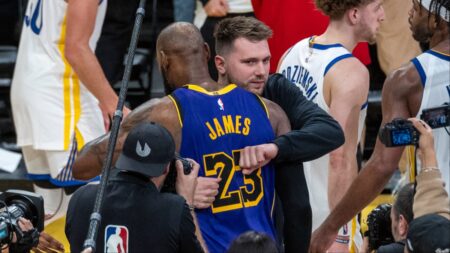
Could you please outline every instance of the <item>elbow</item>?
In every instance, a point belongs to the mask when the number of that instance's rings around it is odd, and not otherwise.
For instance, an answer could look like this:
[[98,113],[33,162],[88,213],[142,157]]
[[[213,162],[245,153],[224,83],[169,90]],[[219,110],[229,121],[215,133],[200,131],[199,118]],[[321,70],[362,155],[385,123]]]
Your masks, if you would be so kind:
[[81,166],[83,165],[78,162],[75,162],[72,168],[72,174],[75,179],[84,181],[92,179],[94,176],[89,173],[89,170],[85,168],[87,166]]
[[69,64],[73,66],[72,67],[77,64],[79,57],[80,59],[81,54],[83,51],[84,50],[82,45],[81,44],[74,41],[69,40],[65,42],[65,47],[64,51],[65,57]]

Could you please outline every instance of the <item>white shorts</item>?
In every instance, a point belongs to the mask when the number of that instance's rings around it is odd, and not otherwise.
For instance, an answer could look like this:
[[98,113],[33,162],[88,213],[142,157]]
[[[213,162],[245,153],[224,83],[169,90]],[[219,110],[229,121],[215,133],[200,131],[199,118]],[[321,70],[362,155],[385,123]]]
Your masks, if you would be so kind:
[[[72,167],[78,152],[77,149],[77,144],[74,140],[67,151],[40,150],[34,149],[31,145],[22,147],[22,151],[27,169],[29,179],[36,181],[48,181],[58,187],[66,187],[86,184],[86,181],[75,180],[72,175]],[[98,180],[98,177],[97,177],[90,181]]]

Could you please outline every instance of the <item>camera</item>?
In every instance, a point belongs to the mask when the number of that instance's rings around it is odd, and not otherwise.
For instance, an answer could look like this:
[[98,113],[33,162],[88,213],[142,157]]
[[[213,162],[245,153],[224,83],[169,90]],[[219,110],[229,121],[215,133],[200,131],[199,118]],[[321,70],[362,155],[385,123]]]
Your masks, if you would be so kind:
[[[405,119],[396,118],[392,122],[386,123],[384,127],[380,128],[379,135],[380,141],[387,147],[393,147],[409,145],[417,145],[419,141],[420,133],[416,130],[411,122]],[[433,129],[437,128],[450,126],[450,105],[447,104],[442,106],[426,109],[423,110],[420,118],[428,124]]]
[[369,247],[370,251],[378,249],[381,246],[389,244],[396,242],[395,241],[392,234],[391,228],[391,224],[390,213],[392,206],[391,204],[382,204],[373,209],[367,218],[368,232],[367,230],[369,241]]
[[414,145],[418,144],[419,140],[420,133],[416,130],[411,122],[405,119],[396,118],[391,122],[385,124],[385,126],[380,129],[379,136],[381,142],[387,147],[393,147],[409,145]]
[[[17,222],[20,217],[30,220],[33,225],[40,233],[44,228],[44,207],[43,198],[35,193],[19,190],[9,190],[5,192],[0,192],[0,202],[7,206],[0,207],[0,245],[9,245],[14,234],[15,233],[18,239],[18,243],[24,243],[20,241],[24,236],[24,235]],[[29,245],[30,247],[36,246],[39,240],[39,233],[36,234],[30,243],[35,245]]]
[[180,160],[182,162],[183,168],[183,173],[186,175],[190,174],[193,168],[191,163],[186,159],[182,157],[177,153],[175,153],[175,156],[170,165],[169,173],[168,174],[164,182],[161,192],[165,192],[176,193],[176,188],[175,184],[176,184],[177,173],[176,166],[175,167],[176,160]]
[[437,128],[450,126],[450,104],[447,104],[442,106],[426,109],[423,110],[421,115],[420,118],[424,121],[433,129]]

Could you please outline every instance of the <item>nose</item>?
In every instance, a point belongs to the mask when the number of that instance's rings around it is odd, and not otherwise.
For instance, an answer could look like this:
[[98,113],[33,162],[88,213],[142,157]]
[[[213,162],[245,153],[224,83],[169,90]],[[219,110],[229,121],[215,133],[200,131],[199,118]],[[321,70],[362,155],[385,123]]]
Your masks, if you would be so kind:
[[385,19],[385,13],[384,8],[385,7],[381,6],[381,12],[380,21],[384,21]]
[[255,75],[260,76],[260,75],[264,75],[265,73],[265,65],[263,61],[261,61],[257,63],[255,67]]

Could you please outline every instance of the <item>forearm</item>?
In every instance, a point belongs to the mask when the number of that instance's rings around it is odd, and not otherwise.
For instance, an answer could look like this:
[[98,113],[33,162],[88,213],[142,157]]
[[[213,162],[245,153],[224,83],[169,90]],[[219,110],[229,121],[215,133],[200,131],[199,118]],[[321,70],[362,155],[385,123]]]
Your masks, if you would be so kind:
[[294,161],[298,161],[303,162],[313,160],[318,158],[341,146],[344,142],[344,136],[341,128],[337,122],[327,115],[326,116],[318,115],[316,117],[306,122],[301,128],[297,125],[292,125],[293,130],[290,132],[276,138],[273,142],[279,147],[279,152],[276,160],[277,162]]
[[328,185],[328,196],[329,206],[330,210],[333,210],[339,202],[342,199],[357,175],[356,155],[353,156],[349,155],[352,152],[344,152],[343,148],[341,148],[331,153],[330,154],[329,170]]
[[425,166],[421,172],[416,179],[417,180],[416,193],[414,197],[413,207],[414,219],[424,215],[433,213],[440,214],[450,220],[450,206],[448,194],[445,189],[441,174],[438,169],[427,170]]
[[118,98],[116,94],[108,82],[98,61],[91,49],[87,45],[75,43],[67,44],[66,55],[68,61],[79,78],[84,85],[99,101],[99,103],[110,108],[114,108],[117,104]]
[[205,242],[202,236],[202,235],[196,216],[195,211],[191,211],[192,217],[193,215],[193,220],[195,227],[195,235],[196,235],[201,246],[204,252],[207,253],[209,252]]
[[277,138],[274,142],[278,147],[280,151],[276,159],[277,162],[292,161],[308,161],[318,158],[344,144],[344,134],[339,124],[327,113],[312,102],[306,99],[301,91],[293,84],[283,76],[279,74],[275,74],[270,76],[264,91],[264,97],[278,104],[286,113],[291,124],[292,131]]
[[[108,133],[86,144],[82,149],[77,156],[73,165],[73,174],[74,178],[81,180],[88,180],[96,176],[100,175],[103,167],[103,163],[105,158],[107,154],[107,150],[109,143],[109,133]],[[115,164],[115,160],[116,160],[120,151],[116,149],[113,159],[112,164]],[[121,142],[119,138],[115,146],[121,146]]]
[[374,161],[369,161],[367,165],[355,179],[346,193],[327,218],[325,222],[329,227],[336,231],[355,216],[359,212],[378,196],[388,181],[394,170],[387,170],[383,168],[383,164],[380,164]]

